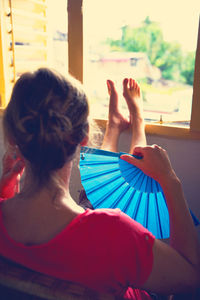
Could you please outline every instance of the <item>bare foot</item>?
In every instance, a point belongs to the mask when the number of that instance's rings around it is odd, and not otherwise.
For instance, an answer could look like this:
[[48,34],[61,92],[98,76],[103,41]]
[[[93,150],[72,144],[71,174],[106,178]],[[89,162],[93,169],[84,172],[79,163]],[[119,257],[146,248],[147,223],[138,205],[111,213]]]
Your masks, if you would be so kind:
[[107,81],[108,92],[110,96],[109,109],[108,121],[103,141],[101,148],[102,149],[115,152],[118,152],[118,143],[121,132],[128,128],[130,124],[130,122],[120,113],[118,105],[118,95],[113,82],[114,81],[108,80]]
[[123,95],[126,100],[130,113],[130,117],[136,117],[143,118],[143,101],[139,85],[138,84],[135,80],[131,78],[129,79],[125,78],[123,81]]
[[130,119],[132,134],[131,143],[129,151],[129,153],[133,153],[136,145],[146,145],[145,127],[144,123],[143,114],[143,102],[139,85],[138,84],[133,78],[127,79],[127,78],[123,80],[123,95],[126,100],[129,109],[130,115]]
[[110,96],[109,109],[109,116],[108,125],[112,127],[118,128],[120,132],[121,132],[129,127],[130,124],[128,120],[120,113],[118,105],[118,96],[117,92],[115,88],[114,82],[110,80],[107,80],[107,82],[108,92]]

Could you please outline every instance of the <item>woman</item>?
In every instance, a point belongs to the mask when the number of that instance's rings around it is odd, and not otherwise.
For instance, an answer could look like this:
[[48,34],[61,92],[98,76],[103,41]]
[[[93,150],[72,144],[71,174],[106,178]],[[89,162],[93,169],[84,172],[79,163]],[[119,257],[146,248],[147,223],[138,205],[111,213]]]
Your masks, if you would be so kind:
[[[139,85],[132,79],[123,80],[123,93],[130,112],[130,121],[125,120],[118,110],[116,90],[112,81],[107,81],[110,97],[109,120],[103,144],[104,149],[116,149],[119,133],[130,125],[133,130],[130,152],[143,155],[143,159],[139,161],[129,156],[121,156],[127,161],[134,164],[160,183],[164,191],[169,209],[171,228],[170,246],[159,241],[147,230],[117,209],[85,210],[70,197],[69,186],[73,158],[79,145],[86,145],[88,138],[88,105],[87,98],[81,87],[71,78],[66,79],[60,75],[47,69],[40,69],[36,72],[23,74],[16,83],[9,103],[5,111],[3,122],[5,136],[9,149],[4,159],[4,168],[1,181],[0,230],[0,254],[29,268],[55,277],[80,283],[98,291],[108,292],[126,299],[152,299],[146,291],[169,294],[193,288],[199,284],[199,270],[200,260],[198,239],[182,190],[180,182],[172,168],[165,151],[157,146],[137,146],[134,144],[145,144],[144,125],[141,113],[141,99]],[[25,165],[24,184],[19,194],[15,194],[19,175],[23,170]],[[15,160],[10,154],[15,149]]]

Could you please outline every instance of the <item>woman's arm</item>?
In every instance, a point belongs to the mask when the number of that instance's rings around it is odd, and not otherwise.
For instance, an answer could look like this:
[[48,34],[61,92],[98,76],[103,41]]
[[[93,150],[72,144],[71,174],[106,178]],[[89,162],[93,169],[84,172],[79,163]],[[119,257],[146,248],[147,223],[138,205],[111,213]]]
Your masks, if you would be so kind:
[[160,183],[164,192],[168,207],[170,219],[170,246],[158,240],[156,240],[153,247],[154,261],[151,274],[148,279],[142,287],[142,288],[159,293],[175,293],[187,291],[192,287],[198,286],[200,283],[200,246],[196,230],[185,199],[180,181],[176,175],[170,163],[169,159],[165,150],[155,144],[154,146],[140,147],[136,147],[134,154],[138,154],[143,156],[143,159],[138,160],[130,156],[124,155],[121,158],[134,165],[140,168],[143,172],[152,177]]
[[200,247],[196,231],[184,197],[180,181],[174,178],[165,183],[163,190],[164,191],[168,206],[170,219],[170,246],[158,240],[155,241],[153,248],[153,253],[154,259],[153,268],[150,276],[142,288],[161,293],[170,293],[191,292],[191,288],[197,287],[200,283]]

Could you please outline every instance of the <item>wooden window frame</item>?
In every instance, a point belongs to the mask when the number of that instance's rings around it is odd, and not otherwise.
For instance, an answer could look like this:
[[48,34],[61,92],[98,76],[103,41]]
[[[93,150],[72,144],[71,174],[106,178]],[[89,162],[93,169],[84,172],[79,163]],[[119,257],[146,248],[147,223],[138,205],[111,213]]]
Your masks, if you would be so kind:
[[[193,94],[191,116],[190,124],[189,128],[187,128],[171,124],[164,123],[160,124],[154,124],[146,122],[146,133],[149,134],[165,136],[178,138],[189,139],[200,139],[200,20],[199,22],[199,28],[197,42],[197,46],[195,62],[195,66],[193,88]],[[84,0],[68,0],[68,59],[69,73],[76,78],[82,82],[83,82],[83,38],[84,40],[83,31],[83,12],[82,8]],[[105,128],[106,120],[95,120],[98,124]],[[1,108],[0,113],[4,111]],[[2,58],[2,53],[0,53],[0,54]],[[0,71],[2,72],[2,67]]]
[[[40,26],[42,30],[47,28],[47,20],[46,16],[47,0],[28,0],[27,3],[30,4],[30,3],[38,7],[42,7],[44,10],[45,16],[40,16],[40,14],[29,12],[20,8],[21,9],[16,9],[14,0],[0,0],[0,114],[2,114],[5,108],[9,101],[13,86],[19,74],[15,73],[17,69],[19,71],[18,64],[16,67],[16,55],[17,49],[21,51],[23,46],[27,54],[31,50],[37,51],[37,47],[32,47],[29,44],[27,49],[27,44],[22,45],[22,43],[15,44],[15,35],[18,27],[18,32],[20,27],[20,31],[22,30],[31,37],[41,35],[41,32],[32,30],[29,32],[25,26],[17,26],[21,24],[16,25],[14,21],[14,17],[16,16],[28,19],[34,19],[38,22],[43,22]],[[46,43],[42,50],[46,56],[46,63],[47,61],[47,53],[45,52],[48,46],[48,41],[47,39],[48,35],[45,31],[45,36],[43,36],[43,30],[42,32],[42,36]],[[25,70],[21,70],[20,69],[21,73],[27,71],[26,67],[27,60],[25,60],[22,65],[26,65]],[[36,61],[31,60],[32,64]]]
[[[199,22],[199,29],[198,34],[196,55],[194,76],[192,105],[190,125],[189,128],[173,125],[173,122],[171,125],[163,123],[164,124],[154,124],[146,123],[146,133],[149,134],[173,137],[177,138],[190,139],[200,139],[200,20]],[[68,58],[69,62],[69,72],[75,77],[83,83],[83,38],[84,40],[83,31],[83,16],[82,12],[83,0],[68,0],[68,40],[69,54]],[[99,125],[105,127],[106,120],[96,120]]]

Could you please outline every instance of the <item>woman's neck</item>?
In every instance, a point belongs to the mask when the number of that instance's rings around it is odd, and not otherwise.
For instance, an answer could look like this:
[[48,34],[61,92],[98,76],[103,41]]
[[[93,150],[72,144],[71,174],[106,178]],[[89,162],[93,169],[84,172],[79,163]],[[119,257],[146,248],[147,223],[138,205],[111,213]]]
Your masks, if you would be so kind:
[[[25,172],[21,182],[20,191],[20,195],[25,197],[27,198],[31,197],[35,195],[39,196],[39,194],[44,194],[48,198],[68,198],[70,197],[69,186],[70,179],[72,166],[72,161],[71,161],[67,163],[60,169],[55,171],[50,175],[48,180],[34,176],[28,163],[26,166],[25,171]],[[43,181],[43,184],[40,183]]]

